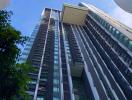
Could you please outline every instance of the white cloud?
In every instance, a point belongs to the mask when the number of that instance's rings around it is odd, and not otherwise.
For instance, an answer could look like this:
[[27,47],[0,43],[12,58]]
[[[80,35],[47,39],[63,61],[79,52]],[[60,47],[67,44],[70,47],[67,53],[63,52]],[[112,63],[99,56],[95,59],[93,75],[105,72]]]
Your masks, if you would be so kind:
[[120,8],[119,7],[115,7],[112,12],[111,15],[116,19],[122,23],[123,23],[129,27],[132,28],[132,14],[126,12]]

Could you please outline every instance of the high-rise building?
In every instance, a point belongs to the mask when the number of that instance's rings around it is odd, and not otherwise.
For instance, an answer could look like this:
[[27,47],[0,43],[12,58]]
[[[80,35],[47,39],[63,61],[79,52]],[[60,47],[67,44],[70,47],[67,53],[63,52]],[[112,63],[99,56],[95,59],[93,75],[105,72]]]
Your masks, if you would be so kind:
[[83,3],[80,3],[79,6],[74,6],[65,4],[62,11],[57,10],[48,8],[46,7],[42,13],[40,22],[37,24],[35,29],[28,42],[27,43],[19,62],[23,62],[28,61],[36,68],[36,72],[30,72],[29,75],[32,80],[29,84],[29,90],[27,91],[31,96],[33,100],[131,100],[132,98],[132,29],[131,29],[119,22],[109,16],[102,11],[91,5]]

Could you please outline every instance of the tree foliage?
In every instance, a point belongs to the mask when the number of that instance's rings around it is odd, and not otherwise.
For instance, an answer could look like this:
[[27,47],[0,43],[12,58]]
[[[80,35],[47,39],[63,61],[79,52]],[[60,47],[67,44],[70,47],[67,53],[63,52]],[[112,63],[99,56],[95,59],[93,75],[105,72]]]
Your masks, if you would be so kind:
[[16,62],[20,54],[20,48],[19,50],[18,45],[24,45],[27,39],[27,37],[21,35],[21,32],[17,30],[13,27],[11,26],[10,21],[10,17],[12,14],[12,12],[8,12],[4,10],[1,10],[0,13],[0,100],[10,100],[19,95],[20,96],[25,96],[26,94],[25,90],[27,89],[27,84],[29,81],[28,73],[31,68],[31,66],[30,65],[25,63],[21,64],[17,64],[17,62]]

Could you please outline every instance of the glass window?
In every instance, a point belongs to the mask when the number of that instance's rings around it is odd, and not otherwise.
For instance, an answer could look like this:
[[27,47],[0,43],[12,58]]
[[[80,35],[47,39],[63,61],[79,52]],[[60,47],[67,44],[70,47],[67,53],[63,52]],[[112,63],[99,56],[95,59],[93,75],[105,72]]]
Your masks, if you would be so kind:
[[112,33],[115,34],[115,28],[113,26]]
[[37,97],[37,100],[44,100],[44,97]]
[[112,26],[110,24],[109,30],[111,31],[112,30]]
[[58,60],[54,60],[54,64],[58,64]]
[[47,79],[45,78],[41,78],[40,81],[45,81],[46,83]]
[[59,100],[59,98],[55,97],[53,97],[53,100]]
[[55,35],[55,39],[58,39],[58,35]]
[[105,27],[107,30],[108,23],[106,21]]
[[120,38],[119,38],[122,43],[125,36],[122,34],[120,34]]
[[70,56],[68,60],[71,62],[71,59]]
[[37,81],[33,80],[29,83],[34,84],[36,84],[36,82]]
[[[55,36],[58,36],[58,34],[59,33],[55,32]],[[56,26],[56,28],[57,28],[57,27]]]
[[55,42],[58,42],[58,39],[55,39]]
[[58,42],[55,41],[55,45],[58,45]]
[[126,37],[124,37],[124,41],[123,41],[126,46],[128,45],[129,39]]
[[57,40],[59,38],[55,36],[55,40]]
[[55,77],[59,76],[59,72],[54,72],[54,76],[57,76]]
[[54,46],[56,47],[55,48],[59,47],[58,46],[58,44]]
[[55,50],[54,54],[58,55],[58,52],[56,51]]
[[58,57],[59,56],[54,55],[54,59],[56,59],[57,61]]
[[58,50],[58,46],[53,48],[56,50]]
[[55,51],[58,51],[58,48],[54,48]]
[[54,65],[54,69],[58,69],[59,66],[58,65]]
[[129,41],[129,46],[128,46],[131,51],[132,49],[132,41]]
[[34,95],[34,92],[32,91],[28,91],[26,92],[30,95]]
[[118,39],[120,36],[120,34],[118,30],[116,30],[115,34],[116,33],[115,35]]
[[59,84],[59,80],[58,79],[54,79],[53,82],[55,84]]
[[70,52],[68,49],[67,51],[68,55]]
[[59,92],[59,88],[57,87],[53,87],[53,91],[55,92]]

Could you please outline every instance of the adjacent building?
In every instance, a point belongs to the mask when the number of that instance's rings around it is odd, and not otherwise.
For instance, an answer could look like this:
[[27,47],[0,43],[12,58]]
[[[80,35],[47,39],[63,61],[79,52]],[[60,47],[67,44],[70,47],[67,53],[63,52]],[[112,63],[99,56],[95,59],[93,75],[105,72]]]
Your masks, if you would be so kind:
[[64,4],[62,11],[57,10],[49,8],[45,8],[42,13],[40,22],[36,26],[22,54],[19,61],[21,63],[27,61],[31,63],[35,67],[36,71],[34,72],[30,72],[29,75],[32,80],[29,84],[29,90],[27,90],[32,100],[131,100],[132,98],[132,30],[126,26],[112,18],[108,15],[94,6],[85,3],[81,3],[77,6]]

